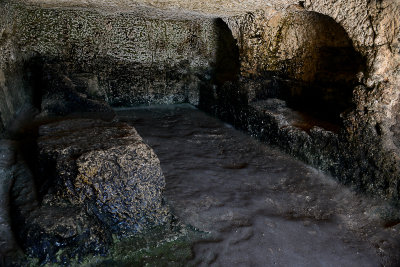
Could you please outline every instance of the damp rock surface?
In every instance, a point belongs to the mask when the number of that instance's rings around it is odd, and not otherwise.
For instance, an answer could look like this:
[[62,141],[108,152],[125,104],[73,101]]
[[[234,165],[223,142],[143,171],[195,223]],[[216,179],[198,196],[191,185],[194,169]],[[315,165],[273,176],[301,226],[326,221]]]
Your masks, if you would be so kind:
[[180,106],[116,111],[121,120],[127,122],[135,127],[147,143],[152,146],[159,157],[166,179],[165,195],[173,213],[182,221],[208,234],[207,238],[193,243],[194,258],[190,262],[200,266],[230,266],[234,265],[253,266],[270,266],[274,265],[295,266],[395,266],[399,265],[400,231],[400,219],[398,211],[386,203],[357,195],[339,184],[331,178],[312,168],[253,139],[218,120],[188,106]]
[[[24,217],[24,223],[17,226],[18,232],[17,234],[21,245],[24,250],[26,256],[30,257],[31,262],[35,265],[51,264],[68,265],[72,262],[78,262],[88,255],[105,255],[109,247],[112,243],[112,235],[96,217],[90,215],[79,205],[72,205],[68,203],[54,205],[44,204]],[[18,265],[26,263],[22,260]],[[13,259],[18,261],[18,258]]]

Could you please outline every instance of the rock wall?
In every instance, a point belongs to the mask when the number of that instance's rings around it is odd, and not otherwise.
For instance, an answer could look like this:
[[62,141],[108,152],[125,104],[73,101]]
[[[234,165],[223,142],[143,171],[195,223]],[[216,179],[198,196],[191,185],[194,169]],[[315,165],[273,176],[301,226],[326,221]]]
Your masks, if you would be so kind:
[[62,61],[68,71],[73,75],[91,75],[101,91],[105,92],[104,99],[113,106],[121,106],[164,103],[169,104],[187,102],[198,105],[199,91],[199,84],[210,79],[210,75],[218,68],[217,52],[221,52],[219,38],[226,34],[226,30],[215,18],[183,13],[178,14],[165,12],[160,15],[159,11],[146,7],[121,13],[108,10],[84,9],[85,8],[63,10],[18,4],[6,4],[11,11],[5,17],[12,21],[14,41],[11,45],[35,65],[38,59],[47,62]]
[[[360,74],[360,85],[354,88],[353,95],[353,101],[356,108],[344,118],[345,124],[346,138],[353,144],[349,153],[354,153],[359,159],[359,177],[353,176],[353,179],[365,179],[364,186],[370,193],[377,193],[384,196],[398,198],[400,189],[400,183],[398,135],[397,127],[398,123],[398,107],[400,88],[400,2],[391,0],[383,1],[320,1],[306,0],[304,5],[307,10],[312,10],[330,16],[344,28],[350,37],[354,47],[364,58],[368,68]],[[366,165],[375,166],[375,171]]]
[[[75,112],[102,112],[114,117],[110,106],[130,106],[188,102],[214,114],[261,139],[333,175],[356,189],[396,201],[400,200],[400,3],[394,0],[378,1],[356,0],[290,1],[182,1],[84,1],[11,0],[0,2],[0,131],[3,137],[19,137],[21,125],[35,118],[35,107],[42,112],[41,119],[51,115],[64,116]],[[43,180],[36,181],[42,203],[36,203],[31,166],[25,162],[15,168],[19,175],[14,175],[14,152],[8,148],[14,146],[14,141],[1,141],[0,148],[7,157],[0,161],[0,175],[2,185],[0,213],[5,215],[0,224],[2,253],[11,254],[20,250],[11,232],[8,204],[12,203],[23,208],[14,216],[27,223],[19,223],[20,231],[16,237],[26,251],[43,262],[54,261],[67,263],[65,259],[89,253],[105,253],[114,233],[130,232],[166,222],[168,215],[161,197],[164,181],[157,158],[134,131],[124,125],[89,120],[93,127],[80,127],[89,121],[75,120],[43,126],[39,144]],[[138,195],[140,199],[106,197],[131,190],[130,195]],[[50,252],[48,243],[61,244]],[[145,161],[147,167],[135,169]],[[79,147],[93,145],[84,151]],[[66,208],[63,215],[57,207]],[[130,139],[122,133],[130,131]],[[22,181],[15,183],[13,176]]]
[[381,1],[377,2],[359,1],[307,1],[293,5],[288,1],[286,6],[278,5],[249,13],[224,17],[238,43],[240,53],[241,79],[238,83],[223,86],[215,96],[218,108],[212,112],[271,144],[276,145],[293,155],[332,174],[344,183],[353,185],[355,189],[390,199],[398,199],[400,190],[399,175],[398,125],[399,62],[399,3],[395,1]]
[[396,1],[367,1],[360,0],[351,2],[343,1],[305,1],[305,8],[325,14],[333,18],[344,27],[350,36],[354,46],[365,58],[369,69],[361,77],[362,85],[356,88],[354,94],[354,101],[357,108],[348,118],[349,122],[348,133],[361,135],[365,127],[373,134],[379,136],[382,140],[384,148],[398,154],[398,149],[396,145],[398,138],[398,133],[396,129],[399,97],[400,61],[400,3]]
[[[355,51],[345,30],[331,18],[315,12],[309,12],[299,8],[290,8],[279,12],[271,8],[254,13],[226,18],[227,22],[239,44],[241,68],[241,75],[246,84],[249,100],[254,101],[277,97],[286,100],[292,107],[305,108],[310,112],[325,114],[329,119],[338,120],[340,113],[351,107],[353,86],[356,82],[357,73],[363,70],[363,64],[361,56]],[[279,83],[279,89],[267,83],[274,79]]]

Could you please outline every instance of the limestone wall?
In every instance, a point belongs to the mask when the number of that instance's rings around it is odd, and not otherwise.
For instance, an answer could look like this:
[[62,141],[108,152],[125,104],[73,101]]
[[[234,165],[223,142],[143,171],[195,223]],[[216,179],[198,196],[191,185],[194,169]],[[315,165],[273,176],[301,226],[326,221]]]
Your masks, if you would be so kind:
[[[162,103],[167,104],[187,102],[198,105],[200,84],[212,78],[212,74],[217,69],[221,51],[220,47],[227,30],[216,18],[187,13],[160,12],[147,6],[132,10],[120,10],[73,8],[60,10],[54,7],[43,7],[15,2],[11,3],[2,3],[2,47],[1,57],[3,62],[0,75],[3,96],[2,111],[3,121],[7,122],[24,100],[19,95],[26,98],[28,85],[8,82],[11,78],[11,74],[21,77],[30,72],[29,67],[33,68],[34,75],[40,75],[40,65],[49,62],[62,62],[67,76],[86,76],[95,81],[98,91],[105,92],[104,97],[110,105],[119,106],[143,105]],[[13,70],[7,73],[10,66],[18,66],[22,71]]]
[[[278,3],[272,7],[224,18],[239,44],[242,77],[249,77],[244,84],[239,85],[251,106],[250,110],[255,107],[256,118],[251,118],[251,112],[244,108],[235,120],[272,144],[277,145],[294,155],[329,172],[344,182],[376,195],[398,199],[400,187],[399,179],[400,173],[399,126],[399,109],[400,19],[400,3],[396,1],[311,1],[302,2],[302,6],[286,0],[286,5]],[[305,101],[323,88],[319,87],[306,97],[301,97],[304,83],[312,80],[322,62],[330,68],[338,63],[342,65],[341,70],[347,68],[352,61],[360,61],[359,68],[355,68],[346,74],[346,104],[335,112],[340,116],[339,123],[343,125],[338,133],[326,138],[332,134],[327,132],[319,136],[317,128],[308,133],[304,131],[307,127],[302,122],[296,126],[290,124],[291,119],[285,115],[286,109],[279,108],[281,113],[260,108],[265,103],[259,100],[277,97],[292,101]],[[317,102],[332,96],[332,103],[324,102],[317,113],[322,113],[323,109],[332,110],[341,103],[342,93],[336,98],[329,90],[342,87],[339,81],[344,73],[339,69],[326,77],[338,86],[331,86],[323,80],[316,80],[317,84],[325,86],[328,90],[324,97],[307,102],[307,106],[316,106]],[[331,48],[355,49],[355,57],[351,60],[344,59],[347,55]],[[333,52],[327,59],[326,55],[318,56],[318,49],[328,46]],[[285,87],[290,87],[292,100],[279,95]],[[287,85],[287,78],[295,80]],[[310,88],[310,84],[306,84],[305,88]],[[229,95],[237,89],[231,89]]]
[[[400,3],[394,0],[376,1],[357,0],[353,1],[320,1],[306,0],[305,7],[309,10],[313,10],[330,16],[343,26],[348,33],[356,49],[363,55],[369,68],[360,76],[361,85],[355,88],[353,100],[356,106],[355,110],[346,117],[346,130],[350,139],[361,144],[367,144],[364,161],[374,162],[380,168],[389,172],[392,177],[387,179],[386,183],[392,188],[387,194],[396,195],[395,191],[399,189],[399,157],[400,153],[398,140],[399,136],[398,126],[399,121],[398,110],[400,87]],[[371,181],[371,192],[375,184],[379,184],[384,175],[376,174]]]
[[357,109],[353,116],[354,116],[352,124],[365,123],[371,126],[375,126],[381,128],[381,136],[388,137],[385,144],[388,148],[392,147],[390,139],[391,134],[390,126],[397,123],[395,118],[397,110],[394,109],[395,104],[399,101],[400,57],[400,3],[397,1],[385,0],[387,1],[367,1],[362,0],[347,2],[349,1],[315,1],[309,0],[305,2],[305,7],[309,10],[313,10],[327,15],[331,17],[341,24],[348,33],[352,41],[354,46],[365,58],[368,65],[368,69],[361,78],[362,86],[356,89],[354,99],[357,105]]

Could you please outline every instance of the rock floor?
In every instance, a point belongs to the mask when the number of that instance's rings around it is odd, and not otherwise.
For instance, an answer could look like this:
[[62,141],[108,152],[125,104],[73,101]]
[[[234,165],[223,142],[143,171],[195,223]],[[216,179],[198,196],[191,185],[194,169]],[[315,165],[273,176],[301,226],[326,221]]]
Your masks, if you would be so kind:
[[209,234],[208,238],[193,242],[194,257],[189,264],[204,266],[365,266],[399,266],[400,236],[399,212],[388,204],[358,195],[338,183],[332,178],[248,136],[188,105],[179,105],[121,110],[116,111],[121,120],[131,124],[154,150],[160,159],[166,182],[165,196],[174,213],[181,221]]

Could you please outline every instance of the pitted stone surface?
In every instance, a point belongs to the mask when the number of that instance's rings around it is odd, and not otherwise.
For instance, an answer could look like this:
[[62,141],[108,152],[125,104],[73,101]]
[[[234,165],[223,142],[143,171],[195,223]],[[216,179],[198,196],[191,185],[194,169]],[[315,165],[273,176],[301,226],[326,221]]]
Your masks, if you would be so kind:
[[77,205],[84,205],[87,210],[115,232],[121,232],[140,231],[149,226],[161,224],[166,221],[168,214],[167,208],[163,205],[162,193],[165,183],[158,159],[151,148],[146,145],[134,129],[123,123],[111,123],[86,119],[73,119],[40,126],[38,143],[42,176],[47,178],[48,184],[43,184],[42,191],[46,201],[50,202],[59,200],[55,194]]

